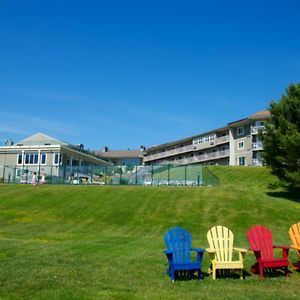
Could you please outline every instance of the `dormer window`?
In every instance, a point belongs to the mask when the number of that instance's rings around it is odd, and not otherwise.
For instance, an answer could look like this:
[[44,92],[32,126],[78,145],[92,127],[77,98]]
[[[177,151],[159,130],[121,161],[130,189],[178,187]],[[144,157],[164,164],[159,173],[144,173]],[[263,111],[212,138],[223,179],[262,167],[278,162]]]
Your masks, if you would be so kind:
[[237,135],[244,135],[244,127],[239,127],[237,130]]

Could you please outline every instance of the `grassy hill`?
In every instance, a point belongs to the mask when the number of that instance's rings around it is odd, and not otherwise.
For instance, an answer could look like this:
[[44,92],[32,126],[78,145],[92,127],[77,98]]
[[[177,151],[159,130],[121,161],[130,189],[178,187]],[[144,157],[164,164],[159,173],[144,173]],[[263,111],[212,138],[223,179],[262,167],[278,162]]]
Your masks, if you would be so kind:
[[[163,235],[168,228],[175,225],[183,226],[193,234],[193,245],[197,247],[207,247],[206,233],[210,227],[218,224],[227,226],[235,233],[235,246],[249,248],[245,233],[252,224],[264,224],[272,229],[276,244],[289,244],[288,229],[293,223],[300,222],[300,197],[280,191],[269,190],[268,185],[277,181],[266,168],[212,167],[211,169],[220,179],[221,184],[217,187],[148,187],[116,186],[39,186],[35,188],[30,185],[0,185],[0,299],[175,299],[228,299],[232,298],[247,299],[257,298],[274,299],[299,298],[299,287],[300,273],[294,271],[288,279],[283,276],[268,277],[262,282],[257,275],[247,273],[244,281],[232,278],[220,279],[214,282],[207,275],[201,283],[196,280],[171,282],[165,273],[167,268],[167,260],[163,254],[164,246]],[[245,270],[249,272],[249,268],[255,261],[254,256],[248,253],[245,260]],[[205,273],[210,264],[209,257],[205,253],[203,261]],[[291,250],[290,261],[296,261],[296,255]]]

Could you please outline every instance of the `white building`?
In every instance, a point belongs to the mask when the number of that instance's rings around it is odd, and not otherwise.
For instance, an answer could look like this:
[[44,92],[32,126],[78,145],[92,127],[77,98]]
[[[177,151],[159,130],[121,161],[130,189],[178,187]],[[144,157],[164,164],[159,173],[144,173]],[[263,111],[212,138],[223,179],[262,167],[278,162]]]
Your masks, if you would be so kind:
[[262,165],[261,154],[263,146],[258,137],[259,131],[264,129],[264,123],[270,116],[269,111],[261,111],[252,115],[247,118],[229,123],[224,127],[216,129],[187,138],[148,148],[144,157],[144,164],[162,163],[183,164],[197,163],[223,165]]

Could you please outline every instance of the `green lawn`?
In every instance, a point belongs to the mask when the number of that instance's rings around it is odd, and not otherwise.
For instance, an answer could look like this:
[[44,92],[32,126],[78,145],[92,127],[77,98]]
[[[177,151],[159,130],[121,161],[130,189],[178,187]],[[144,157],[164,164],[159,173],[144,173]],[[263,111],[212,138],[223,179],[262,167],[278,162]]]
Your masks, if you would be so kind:
[[[220,187],[148,187],[116,186],[39,186],[35,188],[30,185],[0,185],[0,299],[205,299],[263,299],[299,299],[300,273],[294,271],[287,279],[283,275],[266,277],[263,281],[257,276],[247,272],[245,280],[230,278],[223,278],[213,281],[206,273],[203,281],[191,280],[172,283],[165,273],[167,269],[167,260],[163,254],[164,246],[163,235],[168,228],[175,225],[183,226],[193,234],[193,246],[207,248],[206,233],[210,227],[218,224],[227,226],[235,233],[235,246],[249,248],[246,236],[247,229],[254,224],[264,224],[272,229],[276,244],[289,244],[288,228],[294,223],[300,222],[300,197],[280,191],[268,190],[268,184],[276,181],[265,168],[212,167],[211,169],[220,179]],[[255,262],[254,256],[248,253],[245,260],[245,270],[249,271],[250,266]],[[209,265],[209,256],[204,254],[203,264],[205,273]],[[290,260],[295,262],[297,258],[295,252],[290,251]]]

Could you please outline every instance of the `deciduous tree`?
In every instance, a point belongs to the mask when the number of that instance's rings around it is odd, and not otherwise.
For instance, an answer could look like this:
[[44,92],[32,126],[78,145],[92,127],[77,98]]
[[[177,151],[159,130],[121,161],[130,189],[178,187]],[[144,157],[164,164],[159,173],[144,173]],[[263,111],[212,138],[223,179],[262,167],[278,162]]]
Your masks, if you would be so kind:
[[298,84],[291,84],[278,102],[271,101],[269,108],[271,115],[270,121],[266,125],[265,131],[261,133],[260,137],[263,142],[264,146],[263,158],[266,164],[271,167],[273,173],[280,179],[282,183],[290,188],[300,187],[300,83]]

